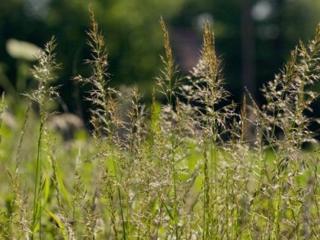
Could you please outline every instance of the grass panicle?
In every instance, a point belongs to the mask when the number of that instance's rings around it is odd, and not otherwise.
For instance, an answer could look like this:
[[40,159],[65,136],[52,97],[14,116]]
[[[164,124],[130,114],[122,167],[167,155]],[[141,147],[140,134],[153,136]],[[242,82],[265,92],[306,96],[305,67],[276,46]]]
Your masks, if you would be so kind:
[[79,75],[74,79],[78,81],[90,85],[92,89],[89,92],[87,99],[92,105],[91,114],[91,119],[90,121],[94,130],[94,133],[97,137],[102,136],[109,136],[114,134],[115,128],[119,123],[115,115],[116,109],[116,98],[120,93],[110,86],[110,78],[108,72],[108,57],[105,40],[103,35],[100,31],[93,12],[90,10],[91,18],[91,27],[87,34],[88,36],[88,44],[91,50],[91,59],[87,59],[86,62],[90,67],[92,71],[92,75],[86,78]]

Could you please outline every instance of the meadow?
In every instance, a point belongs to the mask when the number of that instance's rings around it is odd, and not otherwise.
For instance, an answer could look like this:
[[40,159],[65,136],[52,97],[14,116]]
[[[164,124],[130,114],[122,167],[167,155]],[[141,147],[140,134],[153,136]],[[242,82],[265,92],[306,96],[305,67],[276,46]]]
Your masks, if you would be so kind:
[[182,75],[175,63],[168,30],[164,20],[159,21],[163,32],[163,46],[162,65],[153,91],[151,104],[147,104],[136,86],[124,93],[110,85],[109,62],[105,39],[92,15],[88,41],[92,55],[86,62],[93,72],[90,76],[75,76],[73,81],[89,89],[84,97],[90,104],[90,132],[80,128],[70,139],[64,139],[60,132],[49,126],[50,118],[61,115],[52,109],[59,91],[54,84],[60,64],[56,62],[55,50],[58,45],[53,37],[39,54],[37,63],[32,70],[33,77],[38,81],[38,88],[32,92],[24,93],[25,100],[15,126],[10,126],[4,117],[9,110],[5,94],[1,99],[0,188],[0,239],[11,239],[191,239],[320,239],[320,155],[315,133],[310,127],[318,122],[309,115],[319,94],[313,88],[320,81],[320,25],[316,30],[314,38],[307,43],[299,43],[281,72],[261,89],[266,103],[259,107],[248,93],[241,107],[230,101],[230,94],[225,90],[220,58],[216,55],[214,37],[210,23],[203,26],[203,44],[199,61],[187,77]]

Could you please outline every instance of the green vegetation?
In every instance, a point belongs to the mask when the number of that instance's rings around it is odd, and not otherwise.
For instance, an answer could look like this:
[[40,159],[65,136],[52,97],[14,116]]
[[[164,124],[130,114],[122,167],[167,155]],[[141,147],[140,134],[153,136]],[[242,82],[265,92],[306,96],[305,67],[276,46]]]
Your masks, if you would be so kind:
[[[168,30],[164,21],[160,21],[163,33],[164,45],[163,63],[150,106],[145,105],[137,87],[122,92],[110,85],[110,76],[107,71],[109,65],[105,41],[92,14],[91,28],[88,34],[91,57],[87,62],[91,72],[90,76],[76,76],[73,81],[84,85],[89,89],[85,97],[91,106],[91,118],[92,134],[88,135],[82,130],[76,132],[71,140],[64,139],[49,123],[60,114],[54,112],[54,102],[58,94],[52,85],[60,68],[55,56],[56,43],[53,38],[41,52],[32,73],[38,84],[38,88],[25,96],[26,105],[15,124],[10,123],[6,101],[3,96],[0,107],[1,119],[0,168],[2,172],[0,176],[0,239],[214,239],[320,239],[320,221],[319,149],[313,146],[308,150],[302,150],[302,145],[315,143],[314,134],[309,128],[314,119],[306,117],[318,95],[310,87],[319,81],[320,47],[320,27],[318,27],[314,39],[307,44],[300,43],[281,73],[262,90],[267,104],[259,107],[247,98],[240,116],[236,110],[237,106],[228,100],[230,95],[224,88],[221,72],[221,62],[215,51],[214,36],[209,23],[204,24],[203,45],[199,62],[187,77],[182,77],[174,61]],[[161,105],[155,100],[162,95],[166,102]],[[250,128],[254,137],[247,141]]]
[[[310,38],[315,27],[320,20],[320,2],[312,0],[213,0],[146,0],[142,4],[140,0],[90,0],[101,28],[107,38],[108,52],[110,61],[109,72],[113,75],[111,82],[113,86],[138,84],[147,89],[152,88],[153,78],[157,73],[157,66],[161,63],[159,56],[161,49],[161,32],[157,22],[160,16],[164,17],[168,22],[170,32],[172,36],[172,46],[175,51],[175,58],[185,75],[198,56],[197,51],[201,43],[201,22],[205,19],[212,20],[215,31],[218,53],[224,57],[224,72],[227,89],[231,91],[233,99],[237,102],[241,102],[243,87],[247,86],[258,102],[263,101],[258,91],[262,85],[273,78],[274,73],[279,69],[287,58],[290,51],[299,39],[305,40]],[[57,51],[57,60],[63,64],[63,68],[59,72],[57,84],[62,85],[59,89],[61,100],[60,111],[69,111],[88,118],[87,105],[81,100],[83,95],[82,89],[71,80],[77,72],[87,76],[90,70],[83,65],[83,59],[89,58],[89,54],[85,39],[85,31],[88,27],[88,1],[70,0],[12,0],[8,1],[0,1],[0,89],[6,91],[7,97],[12,99],[10,104],[15,103],[20,104],[20,93],[29,91],[35,87],[36,83],[32,78],[28,69],[33,62],[31,56],[20,56],[9,50],[12,43],[27,42],[39,46],[43,46],[53,34],[59,44]],[[246,26],[242,19],[243,12],[248,2],[254,26],[251,37],[253,52],[252,80],[254,87],[250,88],[244,79],[245,63],[243,59],[250,49],[242,49],[245,42],[242,31],[248,31],[240,25]],[[19,50],[28,48],[24,43]]]

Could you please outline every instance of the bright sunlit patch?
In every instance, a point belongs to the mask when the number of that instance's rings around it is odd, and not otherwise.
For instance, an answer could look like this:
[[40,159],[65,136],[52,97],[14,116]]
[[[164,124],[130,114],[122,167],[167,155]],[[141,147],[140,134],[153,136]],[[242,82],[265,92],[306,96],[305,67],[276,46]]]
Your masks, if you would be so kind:
[[9,55],[14,58],[19,59],[30,61],[33,61],[37,59],[37,57],[41,50],[39,47],[31,43],[17,40],[15,39],[9,39],[6,44],[6,49]]
[[259,21],[263,21],[270,17],[272,13],[273,9],[272,4],[267,0],[262,0],[258,2],[253,6],[252,11],[251,13],[254,20]]

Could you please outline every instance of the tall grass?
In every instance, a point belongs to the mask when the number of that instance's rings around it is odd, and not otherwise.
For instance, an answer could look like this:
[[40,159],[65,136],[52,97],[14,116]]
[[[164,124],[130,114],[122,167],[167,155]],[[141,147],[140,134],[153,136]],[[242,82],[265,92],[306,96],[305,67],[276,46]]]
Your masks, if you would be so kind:
[[[244,104],[242,112],[238,114],[236,105],[230,101],[230,94],[225,90],[220,58],[216,55],[214,35],[210,23],[205,23],[203,31],[203,43],[198,63],[188,76],[182,76],[175,62],[168,27],[162,18],[160,24],[163,34],[163,45],[162,66],[156,79],[151,106],[144,103],[142,95],[137,87],[121,91],[110,86],[111,75],[107,72],[109,62],[105,39],[94,17],[91,12],[91,27],[88,33],[88,42],[92,55],[86,62],[91,70],[91,75],[74,77],[76,81],[87,86],[88,91],[84,97],[90,104],[91,134],[77,133],[73,139],[67,142],[54,130],[49,127],[50,116],[58,114],[51,110],[58,90],[53,85],[59,67],[55,57],[55,41],[51,40],[40,54],[32,74],[38,81],[38,88],[27,95],[26,102],[31,100],[16,128],[10,128],[3,117],[8,111],[3,99],[0,108],[1,119],[0,124],[0,169],[9,173],[0,176],[0,239],[231,239],[320,239],[319,147],[310,126],[317,121],[307,116],[318,96],[313,87],[319,81],[320,27],[316,30],[315,38],[306,44],[300,42],[282,71],[261,90],[267,103],[261,107],[254,103],[249,106]],[[254,141],[246,141],[247,125],[255,127]],[[308,150],[302,150],[306,144],[312,145]],[[247,117],[249,110],[256,118]]]
[[[34,191],[33,204],[33,213],[31,229],[32,233],[37,231],[37,228],[39,228],[40,239],[41,237],[41,226],[42,228],[41,219],[42,213],[43,203],[41,195],[43,193],[42,188],[43,183],[44,185],[43,168],[43,159],[44,159],[41,155],[41,151],[46,148],[43,144],[43,138],[46,133],[45,123],[47,119],[48,115],[48,103],[51,99],[53,97],[57,95],[56,89],[50,85],[52,81],[54,81],[56,77],[55,72],[57,70],[58,66],[55,59],[55,55],[54,51],[56,46],[54,38],[45,45],[44,51],[40,53],[38,63],[39,64],[34,66],[33,73],[34,78],[39,81],[38,88],[32,94],[28,95],[30,99],[38,104],[39,110],[40,119],[38,136],[37,143],[37,149],[35,169]],[[32,238],[34,237],[33,233]]]

